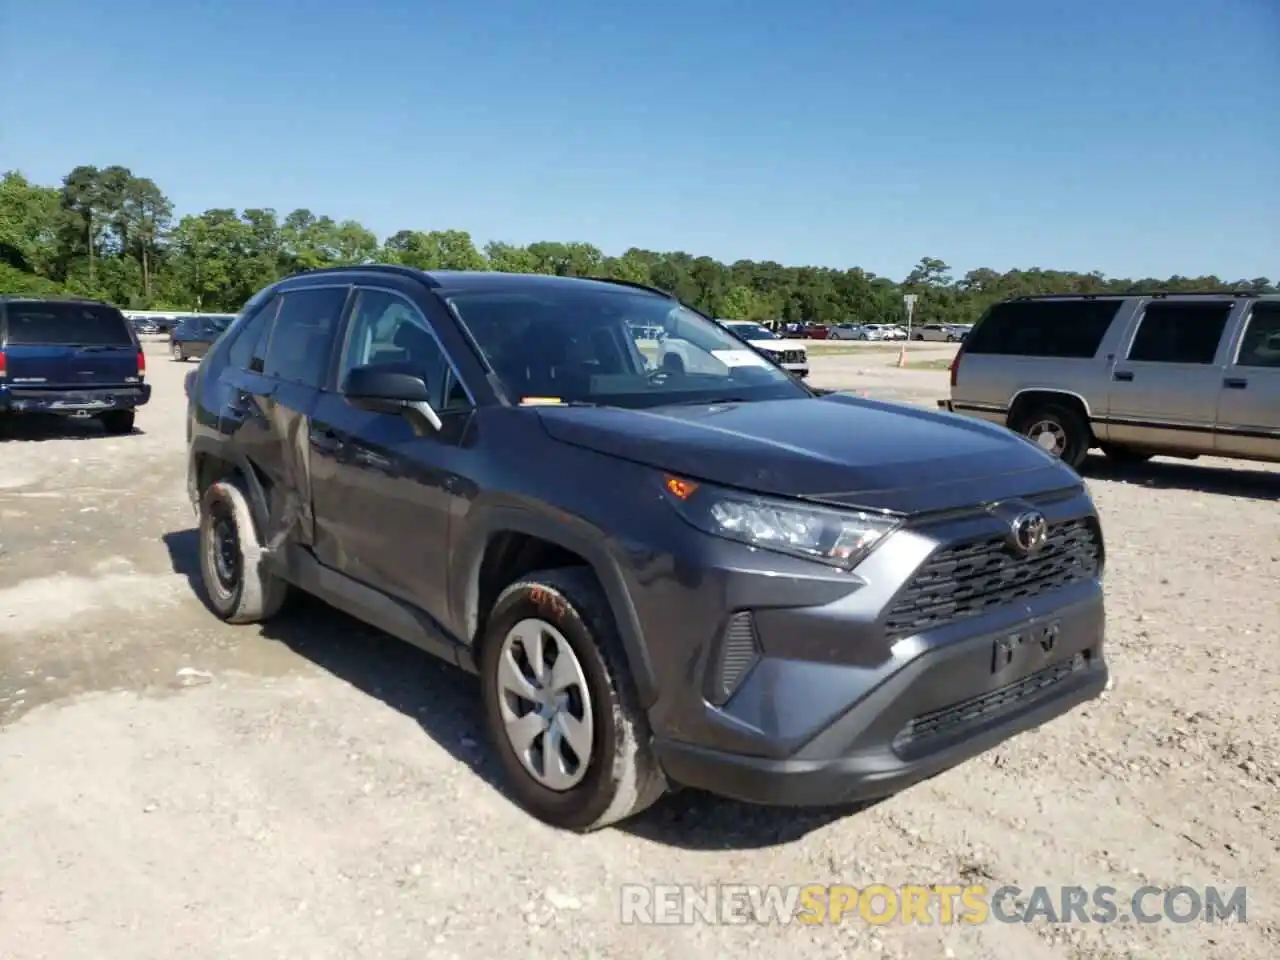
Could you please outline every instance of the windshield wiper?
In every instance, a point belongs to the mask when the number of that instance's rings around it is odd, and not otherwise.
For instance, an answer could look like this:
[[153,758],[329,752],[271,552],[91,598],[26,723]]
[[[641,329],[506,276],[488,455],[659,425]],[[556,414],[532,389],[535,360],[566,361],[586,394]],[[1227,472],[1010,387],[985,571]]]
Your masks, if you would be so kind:
[[673,401],[661,405],[671,405],[675,406],[690,405],[713,405],[735,403],[748,403],[753,401],[747,398],[737,397],[718,397],[710,399],[696,399]]

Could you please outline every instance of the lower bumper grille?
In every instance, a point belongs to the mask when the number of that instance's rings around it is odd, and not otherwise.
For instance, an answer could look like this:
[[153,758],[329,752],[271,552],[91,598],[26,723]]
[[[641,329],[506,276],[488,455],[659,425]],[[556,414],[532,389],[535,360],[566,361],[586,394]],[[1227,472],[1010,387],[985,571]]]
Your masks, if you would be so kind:
[[959,730],[1038,699],[1055,686],[1089,665],[1089,653],[1083,652],[989,693],[958,704],[919,716],[909,721],[895,742],[900,744],[910,742],[915,743]]
[[1102,563],[1102,537],[1096,519],[1086,518],[1051,525],[1045,546],[1030,557],[1018,557],[1010,551],[1003,537],[991,537],[939,550],[923,565],[897,599],[884,624],[889,639],[898,639],[951,623],[1099,575]]

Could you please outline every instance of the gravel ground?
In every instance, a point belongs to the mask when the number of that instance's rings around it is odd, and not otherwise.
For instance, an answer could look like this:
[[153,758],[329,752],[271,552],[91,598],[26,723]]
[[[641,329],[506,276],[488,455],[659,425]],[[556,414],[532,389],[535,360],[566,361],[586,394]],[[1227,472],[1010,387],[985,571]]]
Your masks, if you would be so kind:
[[[504,952],[533,957],[727,957],[766,949],[799,957],[1212,958],[1259,960],[1280,956],[1280,704],[1274,631],[1280,616],[1280,472],[1216,462],[1159,462],[1122,477],[1095,463],[1086,468],[1108,532],[1111,690],[1102,700],[862,813],[761,810],[688,793],[669,798],[636,822],[584,838],[556,834],[517,810],[492,782],[473,680],[312,601],[268,628],[222,626],[193,594],[195,532],[184,486],[181,367],[153,347],[154,398],[131,438],[104,438],[90,429],[6,441],[0,455],[0,958],[445,958]],[[725,883],[1113,885],[1124,895],[1142,885],[1249,887],[1246,924],[865,925],[624,926],[617,919],[623,883]],[[869,350],[814,358],[815,383],[928,404],[945,390],[945,372],[892,368],[894,353]],[[913,348],[913,360],[946,356],[945,349]]]

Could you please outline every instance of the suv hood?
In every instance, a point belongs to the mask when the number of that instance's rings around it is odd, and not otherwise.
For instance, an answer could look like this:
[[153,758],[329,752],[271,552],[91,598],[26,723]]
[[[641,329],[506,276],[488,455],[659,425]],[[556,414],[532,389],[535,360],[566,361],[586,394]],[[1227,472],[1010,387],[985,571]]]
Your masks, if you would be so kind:
[[661,407],[642,410],[607,407],[539,407],[534,410],[548,433],[556,440],[692,478],[759,493],[914,513],[959,508],[1080,485],[1077,473],[1015,434],[986,422],[911,406],[835,394],[811,399]]

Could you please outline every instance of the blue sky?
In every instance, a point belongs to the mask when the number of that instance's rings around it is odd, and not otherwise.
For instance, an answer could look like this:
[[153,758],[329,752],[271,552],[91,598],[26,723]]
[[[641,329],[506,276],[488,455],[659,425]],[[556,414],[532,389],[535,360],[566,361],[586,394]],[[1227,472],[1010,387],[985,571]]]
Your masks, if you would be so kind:
[[214,206],[295,208],[359,220],[383,236],[400,229],[466,228],[479,241],[587,240],[616,255],[629,246],[871,270],[900,279],[922,255],[940,257],[960,272],[979,266],[1099,269],[1111,275],[1280,276],[1280,11],[1276,0],[897,0],[651,0],[647,3],[487,2],[224,0],[206,4],[84,0],[9,0],[0,14],[0,163],[52,184],[77,163],[123,164],[161,184],[182,214]]

